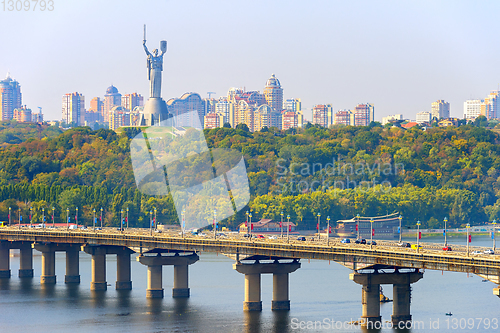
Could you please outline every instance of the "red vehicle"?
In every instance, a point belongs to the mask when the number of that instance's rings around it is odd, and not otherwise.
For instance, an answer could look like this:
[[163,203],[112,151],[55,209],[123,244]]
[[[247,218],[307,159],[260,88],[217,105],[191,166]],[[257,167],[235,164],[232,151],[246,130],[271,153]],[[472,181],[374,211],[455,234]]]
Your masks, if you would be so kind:
[[445,251],[452,251],[452,248],[450,246],[446,246],[442,248],[444,252]]
[[266,238],[262,235],[260,234],[256,237],[259,239],[264,239]]

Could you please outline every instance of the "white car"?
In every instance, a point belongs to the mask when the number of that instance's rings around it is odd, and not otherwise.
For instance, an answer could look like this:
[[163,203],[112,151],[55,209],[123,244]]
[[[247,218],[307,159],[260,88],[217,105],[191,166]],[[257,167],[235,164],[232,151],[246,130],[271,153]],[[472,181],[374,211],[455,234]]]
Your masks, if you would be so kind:
[[484,254],[494,254],[494,253],[493,249],[486,249],[488,250],[484,250]]
[[276,238],[277,240],[277,236],[273,235],[268,237],[270,238],[269,239],[275,240]]
[[473,251],[469,254],[474,255],[478,255],[482,254],[482,252],[477,250]]

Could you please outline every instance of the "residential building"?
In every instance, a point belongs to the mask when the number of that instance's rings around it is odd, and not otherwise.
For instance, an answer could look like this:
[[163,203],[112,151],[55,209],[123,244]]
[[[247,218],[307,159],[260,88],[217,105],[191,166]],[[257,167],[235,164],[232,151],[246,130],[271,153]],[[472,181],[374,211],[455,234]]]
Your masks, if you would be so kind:
[[125,126],[130,126],[130,110],[127,109],[122,106],[114,106],[109,112],[108,118],[109,120],[109,127],[111,130],[115,130],[120,127]]
[[180,98],[171,99],[166,102],[168,108],[168,112],[176,118],[178,122],[175,126],[188,127],[192,127],[202,129],[203,125],[205,108],[205,103],[199,94],[191,92],[183,94]]
[[464,103],[464,119],[471,120],[473,121],[475,119],[480,115],[481,115],[482,104],[484,104],[484,100],[479,99],[475,99],[473,100],[466,100]]
[[139,106],[143,106],[143,103],[144,99],[142,95],[135,93],[131,93],[133,94],[126,94],[121,97],[121,106],[128,110],[134,110],[135,107]]
[[13,119],[14,115],[14,109],[22,107],[22,96],[19,82],[13,80],[8,73],[6,79],[0,81],[0,112],[2,120],[8,120]]
[[97,112],[101,114],[102,116],[104,106],[103,101],[98,97],[94,97],[90,102],[90,106],[88,110],[86,111],[91,112]]
[[223,126],[224,122],[224,115],[220,113],[209,113],[204,116],[204,128],[206,129],[210,129],[219,128]]
[[500,91],[496,90],[498,91],[491,91],[487,98],[486,98],[484,102],[485,104],[485,113],[488,120],[493,119],[499,119],[500,117]]
[[273,108],[266,104],[265,104],[258,107],[254,112],[254,116],[253,121],[254,119],[253,127],[252,131],[259,131],[265,127],[275,127],[279,129],[283,128],[282,127],[281,120],[281,112],[277,111]]
[[231,123],[234,110],[234,104],[231,102],[225,97],[220,97],[215,106],[215,113],[219,113],[223,115],[224,117],[223,124],[226,123]]
[[24,107],[14,109],[13,119],[14,119],[19,122],[32,122],[32,110],[27,108],[25,107],[27,106],[22,106]]
[[83,95],[77,92],[69,93],[64,95],[62,99],[62,121],[67,124],[71,124],[72,123],[76,126],[80,126],[84,125],[85,119],[85,99]]
[[295,128],[300,126],[298,126],[299,120],[298,113],[297,113],[293,111],[283,111],[281,115],[282,121],[282,127],[281,125],[282,130],[287,130],[291,128]]
[[384,117],[382,117],[382,125],[387,125],[385,124],[390,123],[398,121],[402,121],[403,119],[403,115],[401,114],[397,114],[395,115],[391,115]]
[[109,111],[110,111],[116,106],[121,106],[122,102],[121,97],[122,99],[122,95],[119,93],[117,88],[112,85],[111,86],[107,88],[106,93],[104,97],[103,110],[103,118],[104,122],[109,122]]
[[431,112],[432,118],[436,118],[437,120],[441,119],[445,119],[450,117],[450,105],[449,103],[444,101],[445,100],[439,100],[437,101],[432,103],[431,108]]
[[313,118],[312,122],[313,124],[317,124],[327,128],[328,127],[333,124],[334,116],[333,112],[333,108],[331,104],[326,104],[328,105],[317,105],[313,107],[312,114]]
[[40,110],[39,113],[32,113],[31,116],[31,122],[38,123],[43,123],[43,115],[40,108]]
[[298,112],[302,111],[301,106],[301,99],[286,99],[285,103],[284,104],[284,109],[288,111],[291,111]]
[[354,112],[354,126],[367,126],[371,123],[370,122],[374,121],[374,106],[371,104],[368,103],[364,104],[358,104],[355,108],[353,114]]
[[416,122],[419,124],[424,124],[424,123],[428,124],[430,123],[432,119],[432,115],[431,112],[425,111],[421,112],[418,112],[416,115]]
[[334,119],[333,123],[335,124],[346,125],[344,126],[354,125],[354,113],[351,111],[347,109],[341,109],[334,114]]
[[275,74],[271,74],[273,75],[267,80],[265,88],[263,94],[264,94],[266,103],[277,111],[281,112],[283,109],[283,90],[281,87],[280,82],[275,76]]

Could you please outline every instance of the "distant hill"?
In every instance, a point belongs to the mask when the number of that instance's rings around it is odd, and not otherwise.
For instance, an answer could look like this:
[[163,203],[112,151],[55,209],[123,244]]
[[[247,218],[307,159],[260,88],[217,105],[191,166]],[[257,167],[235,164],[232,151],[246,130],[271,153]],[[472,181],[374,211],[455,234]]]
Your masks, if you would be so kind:
[[35,139],[39,138],[42,139],[48,137],[53,137],[57,136],[62,133],[62,130],[58,127],[45,124],[18,122],[14,120],[7,121],[0,121],[0,147],[4,147],[10,144],[18,144],[26,141],[29,139]]

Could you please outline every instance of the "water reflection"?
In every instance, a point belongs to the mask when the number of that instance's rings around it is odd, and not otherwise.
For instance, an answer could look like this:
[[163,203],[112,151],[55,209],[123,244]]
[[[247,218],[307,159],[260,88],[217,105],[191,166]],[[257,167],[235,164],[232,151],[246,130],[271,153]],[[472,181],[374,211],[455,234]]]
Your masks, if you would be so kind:
[[148,314],[158,315],[162,313],[163,299],[161,298],[148,298],[147,301]]
[[289,311],[287,310],[279,310],[277,311],[272,311],[273,317],[273,332],[280,333],[285,332],[289,332],[289,326],[290,320]]
[[106,307],[106,291],[102,290],[92,290],[90,291],[91,297],[91,304],[96,308],[102,308]]
[[41,295],[45,297],[54,297],[55,295],[55,289],[56,285],[52,283],[47,284],[45,283],[41,284],[40,285]]
[[244,332],[249,333],[260,333],[261,331],[261,312],[259,311],[244,311]]
[[20,280],[19,278],[20,284],[20,290],[22,294],[30,294],[33,290],[33,278],[21,278]]
[[129,309],[131,306],[131,290],[116,290],[117,295],[118,307],[124,309]]

